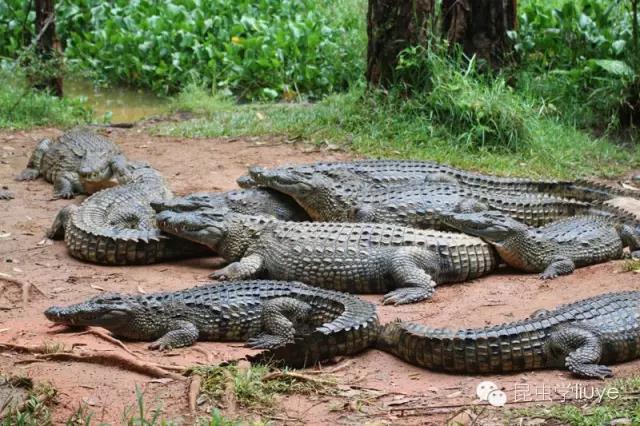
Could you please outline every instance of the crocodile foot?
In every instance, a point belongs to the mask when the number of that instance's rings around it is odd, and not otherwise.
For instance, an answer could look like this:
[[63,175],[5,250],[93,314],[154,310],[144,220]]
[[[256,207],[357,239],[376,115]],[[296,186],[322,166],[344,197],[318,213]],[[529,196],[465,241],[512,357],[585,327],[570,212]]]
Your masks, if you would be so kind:
[[161,338],[154,342],[148,345],[148,349],[153,350],[163,351],[172,349],[173,347],[170,343],[166,341]]
[[29,181],[34,180],[38,178],[40,174],[39,170],[30,168],[25,168],[15,179],[18,181]]
[[293,340],[288,338],[284,336],[280,336],[263,333],[250,339],[246,341],[246,346],[256,349],[274,349],[285,345],[289,343],[293,343]]
[[383,300],[383,304],[388,305],[397,305],[413,303],[430,298],[434,292],[434,288],[414,287],[403,287],[390,292],[384,295]]
[[597,378],[602,380],[608,377],[613,377],[614,373],[608,366],[595,364],[584,364],[579,367],[574,373],[580,376],[592,378]]
[[55,199],[71,199],[75,197],[75,194],[71,191],[64,190],[53,194],[55,195],[52,197]]
[[559,276],[557,272],[553,271],[545,271],[539,275],[539,279],[544,280],[549,280],[557,278]]

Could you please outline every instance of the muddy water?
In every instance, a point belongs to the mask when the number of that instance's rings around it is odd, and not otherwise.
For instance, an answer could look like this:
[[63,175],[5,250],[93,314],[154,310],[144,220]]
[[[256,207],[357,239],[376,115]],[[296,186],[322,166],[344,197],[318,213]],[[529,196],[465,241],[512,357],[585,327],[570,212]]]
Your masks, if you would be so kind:
[[65,95],[69,97],[86,97],[88,106],[93,108],[96,120],[101,121],[106,118],[112,123],[134,122],[143,118],[164,113],[167,109],[169,100],[159,97],[148,91],[130,88],[115,87],[105,88],[96,87],[89,82],[80,80],[69,80],[65,82]]

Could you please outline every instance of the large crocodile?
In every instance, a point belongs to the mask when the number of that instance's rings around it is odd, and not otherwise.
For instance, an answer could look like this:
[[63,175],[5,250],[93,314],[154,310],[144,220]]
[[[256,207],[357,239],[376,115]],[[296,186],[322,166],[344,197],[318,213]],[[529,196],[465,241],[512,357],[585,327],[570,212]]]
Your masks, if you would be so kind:
[[278,219],[288,221],[306,221],[310,219],[304,210],[290,197],[275,190],[259,188],[251,188],[221,192],[208,192],[196,193],[152,203],[153,208],[158,212],[169,210],[176,212],[185,212],[203,208],[218,209],[223,209],[227,208],[238,213],[274,216]]
[[490,246],[477,238],[455,233],[421,230],[394,225],[363,223],[354,224],[325,222],[285,222],[272,218],[252,216],[208,210],[180,213],[165,211],[158,215],[158,225],[166,232],[206,245],[232,263],[211,276],[220,279],[245,279],[264,274],[273,279],[300,281],[315,286],[356,293],[380,293],[392,290],[384,296],[384,303],[401,304],[416,302],[431,297],[436,284],[469,280],[490,272],[496,267],[496,257]]
[[112,178],[117,174],[121,174],[126,165],[126,159],[117,146],[111,141],[89,130],[83,129],[76,129],[64,134],[53,141],[46,139],[41,140],[31,155],[26,169],[17,176],[16,180],[32,180],[42,176],[49,182],[54,183],[54,198],[73,198],[76,194],[93,192],[113,185]]
[[605,294],[562,306],[552,311],[538,311],[525,320],[485,328],[456,330],[432,328],[417,324],[397,321],[384,326],[377,344],[377,348],[393,354],[410,363],[430,369],[454,373],[478,374],[485,373],[506,373],[545,368],[566,368],[576,375],[591,378],[602,378],[612,376],[612,371],[606,364],[622,362],[640,357],[640,291]]
[[578,267],[621,258],[623,254],[623,247],[627,246],[632,250],[634,255],[640,255],[640,235],[637,225],[633,226],[616,217],[590,216],[580,216],[560,220],[539,228],[532,228],[500,212],[494,211],[467,213],[455,213],[442,217],[447,224],[468,234],[477,236],[494,245],[501,258],[508,264],[518,269],[530,272],[541,272],[540,279],[550,279],[562,275],[571,273]]
[[[328,173],[340,170],[352,172],[362,180],[372,183],[377,183],[389,186],[402,185],[432,181],[443,181],[491,191],[511,191],[549,194],[588,202],[595,201],[602,201],[621,196],[640,198],[640,191],[629,190],[609,185],[585,180],[565,181],[501,177],[471,172],[430,161],[406,160],[358,160],[349,162],[319,162],[311,164],[278,167],[277,170],[293,170],[310,175]],[[244,175],[238,179],[238,184],[244,188],[260,185],[249,175]]]
[[90,196],[80,205],[69,205],[60,211],[47,235],[51,238],[64,239],[70,253],[74,257],[88,262],[111,265],[138,264],[149,264],[172,258],[189,257],[210,253],[205,247],[183,240],[162,235],[156,224],[155,212],[149,203],[165,200],[172,196],[159,172],[144,163],[130,162],[125,166],[123,174],[117,178],[127,184],[105,189]]
[[359,181],[352,172],[338,170],[326,173],[308,174],[293,170],[252,168],[250,175],[253,180],[262,185],[293,197],[308,213],[316,221],[392,223],[426,229],[450,229],[440,219],[440,214],[462,209],[472,211],[492,209],[501,211],[532,226],[539,226],[561,218],[592,211],[591,204],[574,200],[536,193],[518,193],[511,191],[489,191],[448,182],[429,182],[393,187]]
[[347,294],[310,287],[299,283],[256,280],[215,285],[205,285],[175,292],[140,295],[99,295],[84,302],[66,307],[51,307],[45,311],[45,317],[56,323],[71,326],[99,326],[107,329],[117,336],[133,340],[152,341],[150,348],[159,350],[192,345],[198,340],[246,341],[250,347],[269,349],[268,355],[296,366],[303,366],[338,355],[354,354],[372,346],[380,331],[375,305]]

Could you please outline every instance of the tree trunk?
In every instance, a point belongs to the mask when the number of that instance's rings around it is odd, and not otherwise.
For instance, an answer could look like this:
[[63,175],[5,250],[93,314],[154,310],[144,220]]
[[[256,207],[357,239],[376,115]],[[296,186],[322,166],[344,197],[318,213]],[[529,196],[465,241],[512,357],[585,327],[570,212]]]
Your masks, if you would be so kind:
[[36,50],[41,61],[41,65],[43,69],[42,77],[35,78],[33,82],[33,86],[38,89],[49,89],[54,96],[63,97],[63,83],[61,74],[59,61],[61,57],[60,50],[60,45],[56,37],[55,24],[55,15],[54,0],[35,0],[36,18]]
[[413,45],[425,44],[434,19],[435,9],[435,0],[369,0],[367,17],[368,25],[368,44],[366,77],[369,84],[373,86],[389,87],[394,81],[394,73],[400,52]]
[[443,14],[443,30],[451,45],[457,44],[461,45],[464,52],[468,57],[475,56],[483,61],[492,69],[500,69],[509,59],[512,47],[506,32],[516,29],[517,21],[517,0],[443,0],[442,6]]

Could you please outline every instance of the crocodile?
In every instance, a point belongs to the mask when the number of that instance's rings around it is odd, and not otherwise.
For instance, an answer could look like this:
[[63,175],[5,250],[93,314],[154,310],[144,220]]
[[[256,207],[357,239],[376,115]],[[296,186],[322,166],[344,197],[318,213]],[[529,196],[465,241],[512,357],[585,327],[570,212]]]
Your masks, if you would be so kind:
[[295,282],[254,280],[212,285],[203,285],[179,291],[139,295],[104,294],[96,296],[80,303],[65,307],[52,306],[43,313],[52,322],[68,326],[96,326],[105,328],[117,336],[131,340],[150,341],[149,349],[160,350],[193,345],[197,340],[246,341],[249,347],[267,349],[266,358],[285,361],[289,364],[302,367],[334,356],[355,354],[372,346],[378,337],[379,325],[375,305],[347,294],[311,287]]
[[10,192],[7,187],[3,186],[0,189],[0,200],[9,200],[14,198],[14,197],[13,193]]
[[640,227],[631,225],[616,217],[594,216],[578,216],[557,221],[540,228],[532,228],[500,212],[494,211],[465,213],[453,213],[443,216],[443,221],[465,233],[477,236],[493,245],[504,262],[515,268],[529,272],[541,272],[540,279],[551,279],[561,275],[570,274],[578,267],[621,258],[625,246],[629,247],[635,257],[640,255]]
[[396,187],[367,183],[357,180],[352,172],[338,171],[322,174],[309,174],[288,170],[252,168],[250,177],[262,185],[293,197],[315,221],[392,223],[426,229],[451,229],[439,219],[440,213],[461,210],[478,211],[490,209],[499,210],[529,225],[539,226],[561,218],[592,211],[592,204],[543,194],[487,191],[448,182],[429,182]]
[[250,214],[260,214],[273,216],[280,220],[293,221],[306,221],[310,220],[309,216],[292,198],[275,190],[259,188],[251,188],[221,192],[207,192],[195,193],[181,197],[177,197],[152,203],[152,207],[158,212],[169,210],[177,212],[185,212],[203,208],[216,209],[228,209],[237,213]]
[[560,306],[554,310],[539,310],[527,319],[505,324],[483,328],[455,330],[429,327],[415,323],[396,321],[388,323],[382,328],[376,347],[415,365],[438,371],[469,374],[496,373],[507,373],[546,368],[565,368],[577,376],[602,379],[614,375],[608,364],[623,362],[640,357],[640,291],[630,291],[605,294]]
[[300,281],[314,286],[355,293],[381,293],[391,290],[383,298],[384,304],[401,304],[417,302],[432,297],[436,284],[469,280],[491,272],[496,266],[496,256],[490,245],[477,238],[457,233],[421,230],[389,224],[316,222],[286,222],[272,218],[209,210],[180,213],[165,211],[158,215],[158,225],[164,231],[207,246],[232,263],[210,276],[219,279],[246,279],[263,274],[272,279]]
[[117,146],[111,141],[87,129],[75,129],[62,135],[53,141],[49,139],[44,139],[40,141],[30,157],[27,167],[15,179],[20,181],[33,180],[42,175],[46,181],[54,184],[54,198],[72,198],[77,194],[85,193],[89,194],[114,185],[112,178],[116,175],[121,175],[126,165],[126,159]]
[[211,253],[206,247],[162,234],[155,221],[155,212],[151,206],[150,202],[166,200],[172,196],[159,172],[143,162],[128,162],[118,180],[126,183],[122,185],[105,189],[90,196],[79,205],[69,205],[60,210],[47,234],[51,239],[64,239],[70,254],[74,257],[88,262],[109,265],[148,264],[168,259],[199,256]]
[[[430,161],[406,160],[357,160],[349,162],[319,162],[311,164],[288,166],[283,166],[272,170],[296,171],[310,175],[315,174],[325,174],[341,170],[354,173],[361,180],[372,183],[379,183],[390,187],[394,186],[433,181],[442,181],[490,191],[509,191],[547,194],[589,202],[601,202],[617,197],[623,197],[640,198],[640,191],[615,187],[611,185],[581,179],[572,181],[568,180],[538,180],[523,178],[502,177],[471,172]],[[250,174],[241,176],[237,181],[242,188],[252,187],[261,185]]]

